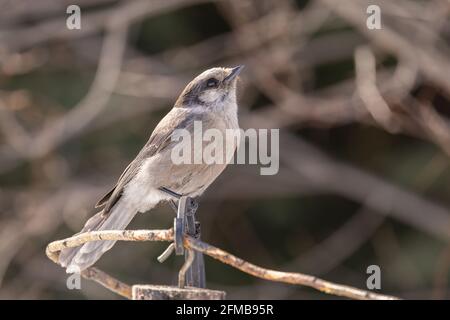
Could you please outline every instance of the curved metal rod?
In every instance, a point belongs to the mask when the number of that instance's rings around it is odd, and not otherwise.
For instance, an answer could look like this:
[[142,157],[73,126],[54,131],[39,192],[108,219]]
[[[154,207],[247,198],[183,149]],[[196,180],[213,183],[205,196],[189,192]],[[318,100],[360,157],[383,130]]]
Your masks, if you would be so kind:
[[178,284],[179,288],[184,288],[185,285],[186,273],[191,266],[193,262],[195,257],[194,250],[190,248],[186,248],[186,249],[188,252],[187,258],[184,263],[179,272],[178,279]]
[[175,244],[173,243],[171,243],[161,255],[157,257],[157,260],[161,263],[162,263],[168,259],[173,252],[175,248]]

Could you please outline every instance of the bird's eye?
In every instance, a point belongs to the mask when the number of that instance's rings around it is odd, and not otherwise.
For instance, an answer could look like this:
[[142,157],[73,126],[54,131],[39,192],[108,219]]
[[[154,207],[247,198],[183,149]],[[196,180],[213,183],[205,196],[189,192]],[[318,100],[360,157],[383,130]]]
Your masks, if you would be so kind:
[[213,88],[217,87],[219,82],[218,80],[214,78],[211,78],[207,80],[206,84],[207,88]]

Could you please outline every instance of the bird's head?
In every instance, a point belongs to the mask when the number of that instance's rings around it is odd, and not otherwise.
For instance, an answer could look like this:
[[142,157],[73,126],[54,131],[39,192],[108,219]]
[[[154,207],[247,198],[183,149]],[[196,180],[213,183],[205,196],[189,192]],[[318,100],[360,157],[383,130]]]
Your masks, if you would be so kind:
[[175,105],[177,107],[183,107],[202,106],[212,108],[224,108],[227,104],[236,102],[236,82],[239,74],[242,70],[244,66],[243,65],[232,68],[225,68],[219,67],[206,70],[191,81],[182,92]]

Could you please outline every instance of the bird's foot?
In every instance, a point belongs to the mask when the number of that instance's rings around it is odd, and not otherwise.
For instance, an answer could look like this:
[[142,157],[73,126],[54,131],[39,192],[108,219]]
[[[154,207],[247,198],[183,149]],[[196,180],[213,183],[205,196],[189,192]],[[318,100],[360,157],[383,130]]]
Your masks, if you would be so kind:
[[159,190],[164,192],[179,200],[183,195],[173,191],[168,188],[164,187],[160,187]]

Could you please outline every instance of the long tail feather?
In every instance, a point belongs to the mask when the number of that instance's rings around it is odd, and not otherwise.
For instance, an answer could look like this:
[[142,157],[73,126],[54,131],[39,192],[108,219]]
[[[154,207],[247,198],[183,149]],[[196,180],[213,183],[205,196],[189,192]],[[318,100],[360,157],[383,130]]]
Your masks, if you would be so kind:
[[[114,245],[116,241],[93,241],[78,247],[65,249],[60,253],[59,260],[60,264],[64,267],[66,267],[67,273],[80,272],[92,265],[107,251]],[[126,227],[137,213],[137,211],[127,206],[123,201],[119,201],[110,212],[106,216],[102,214],[103,212],[98,213],[88,220],[84,227],[80,232],[107,230],[124,230]]]

